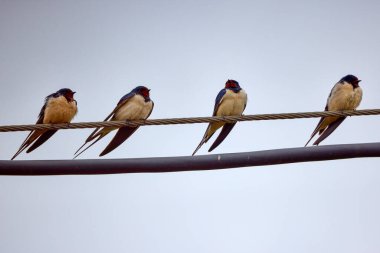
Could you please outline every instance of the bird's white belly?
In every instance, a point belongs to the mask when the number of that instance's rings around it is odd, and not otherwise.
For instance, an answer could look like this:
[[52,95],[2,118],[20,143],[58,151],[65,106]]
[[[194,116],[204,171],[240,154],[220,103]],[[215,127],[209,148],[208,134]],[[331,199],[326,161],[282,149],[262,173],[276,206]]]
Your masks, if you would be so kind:
[[242,114],[245,108],[245,107],[247,100],[247,94],[242,89],[240,92],[236,93],[230,90],[227,90],[227,91],[221,102],[218,109],[216,113],[216,116],[237,116]]
[[144,98],[140,95],[136,95],[133,97],[122,106],[121,106],[117,112],[115,112],[114,119],[115,120],[133,120],[146,119],[149,115],[152,109],[153,104],[152,101],[146,102],[145,102]]
[[46,124],[65,123],[69,123],[77,113],[76,101],[68,102],[65,97],[61,96],[57,98],[50,98],[47,103],[44,114],[43,123]]
[[339,86],[334,87],[334,88],[328,102],[328,109],[331,111],[352,110],[356,109],[359,105],[361,101],[362,97],[362,89],[359,87],[355,89],[353,89],[352,85],[348,84],[336,84]]

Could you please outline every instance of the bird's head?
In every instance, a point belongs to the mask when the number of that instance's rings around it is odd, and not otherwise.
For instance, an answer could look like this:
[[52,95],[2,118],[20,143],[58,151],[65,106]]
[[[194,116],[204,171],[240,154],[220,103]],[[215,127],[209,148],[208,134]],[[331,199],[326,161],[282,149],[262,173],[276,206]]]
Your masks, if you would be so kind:
[[238,82],[234,80],[229,80],[231,79],[227,80],[226,85],[225,83],[225,88],[228,89],[232,90],[236,92],[242,89],[240,88],[242,87],[240,87]]
[[145,100],[149,100],[150,98],[150,89],[146,88],[148,87],[143,86],[139,86],[137,87],[132,91],[135,92],[137,94],[139,94],[145,98]]
[[341,79],[340,82],[342,83],[346,82],[350,84],[355,88],[359,87],[359,82],[362,80],[359,80],[356,76],[352,75],[347,75]]
[[74,101],[74,94],[77,92],[75,92],[70,89],[66,88],[61,88],[63,89],[60,89],[57,93],[62,96],[64,96],[67,100],[67,101],[71,102]]

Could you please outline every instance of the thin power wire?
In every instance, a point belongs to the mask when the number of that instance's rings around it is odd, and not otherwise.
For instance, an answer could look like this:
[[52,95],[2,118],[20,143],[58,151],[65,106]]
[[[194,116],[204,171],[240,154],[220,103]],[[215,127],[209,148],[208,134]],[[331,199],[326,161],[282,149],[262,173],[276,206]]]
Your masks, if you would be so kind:
[[70,129],[78,129],[104,127],[120,127],[129,126],[133,127],[142,126],[161,125],[184,124],[206,123],[217,122],[224,122],[229,123],[239,121],[277,120],[309,118],[316,118],[328,116],[344,117],[349,116],[359,116],[380,115],[380,109],[365,109],[367,110],[343,111],[330,111],[289,113],[267,114],[246,115],[238,116],[228,116],[220,117],[216,116],[212,117],[200,117],[178,118],[155,119],[145,120],[121,121],[82,122],[77,123],[49,124],[40,124],[18,125],[12,125],[0,126],[0,132],[30,131],[35,130],[47,130]]

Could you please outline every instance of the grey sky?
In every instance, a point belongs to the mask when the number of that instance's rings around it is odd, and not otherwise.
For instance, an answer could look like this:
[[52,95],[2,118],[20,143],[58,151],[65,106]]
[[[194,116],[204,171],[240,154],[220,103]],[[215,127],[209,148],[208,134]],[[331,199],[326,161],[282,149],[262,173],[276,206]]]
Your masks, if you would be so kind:
[[[74,122],[104,120],[122,96],[138,85],[149,86],[155,105],[151,118],[211,116],[215,97],[228,78],[237,80],[246,91],[249,99],[245,114],[311,111],[322,110],[333,84],[348,73],[359,76],[364,93],[361,109],[379,108],[379,68],[380,22],[379,1],[107,1],[14,1],[0,0],[0,80],[1,90],[0,125],[34,123],[46,95],[66,86],[76,91],[79,110]],[[0,177],[0,252],[311,252],[378,252],[380,247],[379,159],[356,159],[218,171],[160,174],[41,177]],[[247,122],[238,124],[227,138],[213,153],[238,152],[303,146],[317,123],[317,119]],[[206,125],[190,125],[141,127],[129,140],[104,158],[117,158],[190,155],[202,138]],[[69,159],[92,130],[61,130],[33,153],[20,155],[17,159]],[[379,116],[348,118],[322,145],[379,141]],[[0,159],[10,159],[26,136],[26,132],[0,133]],[[80,158],[96,158],[110,140],[112,134],[83,154]],[[209,142],[198,151],[199,156],[208,152]]]

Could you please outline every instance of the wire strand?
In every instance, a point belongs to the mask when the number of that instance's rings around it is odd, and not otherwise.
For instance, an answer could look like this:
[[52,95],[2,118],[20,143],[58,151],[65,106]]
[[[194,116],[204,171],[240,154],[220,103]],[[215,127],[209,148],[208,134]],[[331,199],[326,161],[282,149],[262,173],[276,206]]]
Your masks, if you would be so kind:
[[71,129],[79,129],[103,127],[119,127],[129,126],[133,127],[140,126],[165,125],[180,124],[191,124],[202,123],[223,122],[230,123],[238,121],[247,121],[270,120],[298,119],[305,118],[314,118],[330,116],[340,117],[353,116],[359,116],[380,115],[380,109],[365,109],[367,110],[343,111],[329,111],[309,112],[289,113],[267,114],[244,115],[240,116],[226,116],[222,117],[218,116],[210,117],[200,117],[178,118],[157,119],[125,121],[112,121],[90,122],[69,123],[57,124],[40,124],[18,125],[10,125],[0,126],[0,132],[32,131],[33,130],[48,130]]

